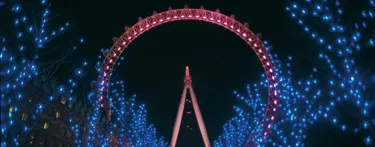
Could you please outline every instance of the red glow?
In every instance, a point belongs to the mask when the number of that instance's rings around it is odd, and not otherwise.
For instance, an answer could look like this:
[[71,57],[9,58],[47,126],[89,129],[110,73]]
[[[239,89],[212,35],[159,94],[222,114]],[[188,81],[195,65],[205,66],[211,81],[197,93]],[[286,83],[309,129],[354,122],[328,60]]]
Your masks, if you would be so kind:
[[[279,98],[278,94],[273,92],[277,89],[277,81],[275,77],[275,73],[273,72],[271,58],[267,58],[268,52],[259,38],[256,34],[249,30],[247,26],[235,20],[234,17],[230,17],[215,11],[205,10],[204,8],[198,9],[184,8],[182,9],[178,9],[178,11],[171,9],[167,11],[159,13],[155,13],[151,16],[144,19],[139,20],[138,23],[128,29],[125,30],[125,33],[120,36],[110,50],[109,53],[116,53],[114,54],[107,54],[101,68],[100,74],[106,75],[105,82],[103,83],[108,83],[110,80],[110,72],[112,72],[113,68],[116,64],[114,64],[120,56],[121,52],[119,52],[127,47],[126,44],[129,44],[135,39],[131,40],[132,38],[136,38],[148,30],[162,24],[169,22],[181,20],[190,20],[203,21],[218,25],[233,32],[246,42],[254,51],[258,57],[265,71],[268,81],[271,86],[268,86],[269,90],[268,102],[273,105],[267,105],[266,113],[265,114],[265,118],[271,118],[275,116],[277,108],[277,102]],[[110,88],[101,88],[101,91],[107,90]],[[268,128],[264,126],[264,131],[268,131]],[[99,77],[98,80],[101,81],[103,77]],[[106,99],[105,94],[102,99]]]
[[[191,100],[190,102],[186,97],[187,91],[189,90],[195,114],[195,116],[198,122],[199,129],[206,147],[210,147],[211,146],[209,140],[205,125],[203,119],[193,88],[191,84],[192,82],[189,71],[189,67],[187,65],[186,67],[183,93],[181,97],[180,104],[178,110],[176,119],[172,135],[172,137],[170,145],[171,147],[175,147],[180,128],[183,112],[185,105],[185,101],[189,101],[190,104]],[[189,111],[186,113],[189,115],[193,112]]]
[[190,76],[189,70],[189,67],[187,66],[186,65],[185,76],[188,77]]

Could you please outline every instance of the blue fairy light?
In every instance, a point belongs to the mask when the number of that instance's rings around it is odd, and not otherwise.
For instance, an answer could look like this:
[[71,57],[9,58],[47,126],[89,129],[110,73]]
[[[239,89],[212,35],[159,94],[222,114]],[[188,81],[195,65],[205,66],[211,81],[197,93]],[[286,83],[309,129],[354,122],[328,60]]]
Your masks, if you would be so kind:
[[[335,16],[330,9],[336,9],[339,15],[343,14],[340,1],[336,0],[336,6],[329,5],[328,3],[313,3],[309,0],[304,1],[292,1],[285,9],[290,13],[292,20],[301,25],[302,30],[321,46],[317,48],[319,62],[314,63],[320,65],[319,69],[328,69],[323,72],[314,68],[311,76],[304,79],[307,82],[299,81],[294,81],[289,62],[291,59],[286,63],[282,62],[275,56],[273,58],[278,65],[278,72],[280,79],[280,91],[279,116],[283,116],[273,126],[275,129],[271,133],[269,138],[259,138],[256,126],[261,123],[261,112],[262,108],[254,109],[257,106],[263,106],[267,104],[261,98],[268,96],[262,94],[267,94],[267,85],[263,82],[258,82],[255,84],[261,87],[248,87],[245,99],[240,93],[236,92],[235,95],[245,106],[235,108],[236,115],[224,125],[223,132],[214,142],[214,146],[243,146],[243,142],[251,138],[248,145],[255,146],[290,146],[304,146],[304,139],[306,138],[308,129],[320,120],[325,120],[330,119],[332,126],[340,128],[342,131],[353,130],[356,134],[360,131],[365,132],[364,141],[368,146],[373,146],[371,138],[375,138],[373,131],[368,131],[374,129],[374,125],[370,125],[370,119],[375,125],[375,118],[369,118],[368,114],[369,104],[371,98],[365,96],[364,86],[371,86],[362,81],[369,79],[369,77],[363,77],[354,64],[355,59],[351,56],[362,49],[369,49],[374,46],[374,42],[372,38],[364,38],[366,33],[373,32],[366,24],[373,23],[375,19],[368,17],[374,13],[365,13],[374,11],[374,7],[366,8],[357,16],[366,21],[356,22],[352,24],[346,24],[335,20]],[[363,123],[359,126],[344,125],[344,123],[349,123],[342,120],[343,116],[338,113],[337,106],[341,106],[348,103],[354,104],[361,112],[357,115]],[[321,18],[321,25],[326,26],[326,30],[314,26],[309,23],[301,23],[305,20],[313,18]],[[314,79],[313,85],[309,81],[321,74],[327,79]],[[356,23],[354,30],[345,30]],[[369,0],[371,6],[374,6],[374,0]],[[349,41],[354,41],[354,46],[350,46]],[[259,88],[264,88],[263,93],[260,92]],[[342,32],[348,34],[348,36],[343,36]],[[364,44],[360,44],[360,40],[364,40]],[[267,80],[262,75],[262,81]],[[372,80],[375,81],[375,76],[373,75]],[[317,85],[325,83],[326,81],[327,85]],[[248,117],[243,117],[245,113]],[[298,110],[307,110],[305,111],[296,111]],[[299,131],[300,135],[295,133]]]
[[[30,94],[29,86],[33,86],[34,82],[38,78],[47,73],[42,70],[47,67],[42,67],[37,59],[41,57],[39,54],[44,52],[49,49],[44,48],[54,39],[65,33],[65,31],[57,33],[52,33],[54,29],[47,27],[46,23],[53,23],[54,21],[50,19],[48,14],[51,13],[48,9],[47,0],[43,0],[39,2],[42,6],[41,9],[33,9],[34,13],[29,13],[27,6],[19,4],[14,4],[12,7],[4,9],[11,9],[12,16],[10,21],[4,21],[9,23],[15,27],[9,27],[9,34],[5,34],[5,36],[0,36],[1,43],[0,44],[0,59],[2,63],[2,67],[0,71],[2,78],[1,89],[2,104],[1,108],[6,108],[7,112],[3,111],[1,113],[2,119],[1,123],[2,129],[1,138],[2,146],[19,146],[18,138],[10,142],[5,141],[16,138],[16,134],[8,132],[4,127],[11,125],[18,126],[27,134],[33,127],[18,118],[23,113],[21,107],[26,103],[31,103],[30,107],[35,111],[30,114],[32,120],[36,120],[38,114],[43,113],[46,104],[42,103],[34,103],[33,97],[34,95],[29,98]],[[47,97],[47,100],[52,103],[55,100],[53,96]],[[41,15],[33,15],[42,11]],[[26,56],[25,53],[30,54],[30,57]],[[51,65],[56,67],[57,63]],[[8,113],[8,115],[3,115],[3,113]],[[70,50],[67,56],[71,54]],[[63,45],[71,45],[65,43]],[[59,92],[58,88],[55,92]],[[62,59],[66,58],[65,55]]]

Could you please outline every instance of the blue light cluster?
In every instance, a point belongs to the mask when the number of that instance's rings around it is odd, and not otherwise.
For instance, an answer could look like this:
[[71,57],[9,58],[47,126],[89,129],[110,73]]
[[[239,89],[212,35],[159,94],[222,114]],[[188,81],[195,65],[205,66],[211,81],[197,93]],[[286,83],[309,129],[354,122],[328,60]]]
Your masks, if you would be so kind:
[[[26,95],[30,95],[30,86],[34,83],[30,82],[35,78],[42,75],[51,78],[63,61],[76,49],[75,45],[64,43],[64,44],[53,49],[66,48],[66,45],[72,45],[71,50],[55,63],[47,66],[49,67],[40,66],[42,54],[50,52],[51,48],[48,47],[51,41],[63,34],[64,34],[69,26],[69,23],[65,23],[56,29],[52,29],[46,26],[53,24],[50,17],[49,18],[51,12],[48,9],[50,5],[46,3],[46,0],[42,0],[40,3],[41,7],[40,12],[37,8],[32,11],[35,13],[29,13],[29,8],[24,7],[16,1],[13,1],[5,4],[4,9],[9,8],[10,15],[1,19],[11,19],[14,21],[9,21],[5,20],[4,22],[10,22],[3,25],[9,28],[0,34],[0,42],[1,78],[1,146],[20,146],[18,135],[28,134],[33,128],[21,120],[21,108],[25,107],[25,103],[31,102],[31,98],[26,98]],[[29,115],[31,119],[35,120],[37,115],[38,114],[42,113],[45,103],[39,101],[34,107],[35,112]],[[62,87],[57,91],[63,94],[65,88]],[[55,96],[49,96],[50,101],[55,100]],[[68,93],[73,93],[73,89],[69,89]],[[73,86],[76,84],[71,80],[70,80]],[[84,43],[81,41],[77,41],[77,43]],[[67,101],[73,100],[70,97]],[[22,128],[20,133],[18,128]],[[80,68],[76,71],[82,71]]]
[[[90,128],[88,132],[87,142],[87,146],[91,147],[96,145],[98,142],[102,142],[104,141],[108,143],[109,142],[104,140],[104,136],[102,135],[98,132],[100,128],[101,127],[97,128],[98,127],[100,123],[100,119],[99,117],[102,109],[101,108],[99,105],[99,99],[97,96],[100,92],[100,87],[95,87],[93,92],[90,93],[88,97],[89,97],[89,99],[90,103],[94,105],[94,110],[93,114],[89,119],[89,124]],[[95,67],[97,73],[99,73],[101,67],[101,63],[103,59],[104,56],[101,54],[98,55],[98,60]],[[105,54],[106,53],[108,52],[108,48],[107,50],[101,49],[101,53]],[[99,86],[100,85],[95,82],[94,83]]]
[[[58,96],[66,95],[67,96],[66,103],[69,103],[68,108],[69,108],[71,112],[70,114],[74,112],[72,105],[70,105],[70,102],[74,102],[78,100],[72,96],[76,96],[75,90],[76,90],[78,86],[77,87],[78,80],[81,80],[85,73],[84,74],[84,69],[88,67],[88,65],[87,61],[83,61],[82,65],[74,71],[73,76],[66,81],[68,82],[64,85],[66,86],[61,86],[58,90],[59,94]],[[68,119],[65,120],[66,124],[70,124],[70,128],[74,134],[73,133],[75,143],[78,147],[83,146],[85,146],[85,142],[83,142],[84,135],[82,135],[86,132],[82,131],[82,121],[83,120],[80,121],[76,120],[72,115],[69,115]],[[55,96],[50,96],[50,101],[59,100],[56,98],[53,97]],[[65,93],[64,89],[68,90]]]
[[[316,55],[319,60],[315,64],[310,75],[302,80],[298,80],[292,74],[291,67],[292,57],[288,57],[288,61],[285,63],[279,61],[277,55],[273,55],[274,61],[278,66],[276,71],[279,77],[280,99],[278,117],[268,138],[257,138],[258,134],[253,131],[261,122],[258,120],[263,116],[259,113],[262,108],[254,109],[254,107],[258,107],[266,104],[265,99],[267,96],[267,81],[264,75],[261,76],[262,80],[248,87],[248,96],[244,97],[235,92],[238,98],[244,102],[244,106],[234,107],[237,114],[234,118],[225,124],[223,133],[214,143],[215,146],[242,146],[241,141],[245,138],[253,138],[252,145],[261,146],[304,146],[308,129],[319,121],[328,121],[335,127],[339,128],[344,132],[349,131],[361,135],[365,144],[372,147],[375,136],[375,126],[374,109],[373,105],[374,101],[373,94],[375,87],[371,86],[371,77],[364,76],[357,68],[356,61],[356,56],[359,51],[373,49],[374,45],[374,36],[371,36],[374,29],[374,0],[369,0],[368,6],[363,6],[357,18],[346,18],[354,21],[342,21],[344,12],[341,1],[322,1],[318,2],[308,0],[291,2],[286,9],[302,28],[313,40],[317,42],[318,47]],[[360,121],[356,122],[347,119],[354,116]],[[342,108],[347,109],[354,115],[342,112]],[[257,90],[261,87],[263,91]],[[244,127],[245,123],[249,127]],[[351,107],[355,107],[353,111]],[[358,13],[348,12],[354,14]]]
[[[93,146],[97,144],[101,144],[104,146],[110,146],[111,139],[116,139],[116,143],[121,146],[133,146],[137,147],[146,146],[168,146],[168,143],[164,141],[164,137],[159,137],[157,136],[155,127],[151,124],[147,124],[146,117],[147,111],[144,104],[140,105],[135,102],[136,94],[129,98],[125,98],[125,89],[123,81],[115,81],[110,83],[110,88],[111,90],[109,94],[110,108],[103,108],[98,106],[95,108],[94,115],[90,119],[90,126],[92,127],[89,131],[88,142],[88,146]],[[94,96],[96,94],[92,93],[88,96],[92,104],[99,104],[98,98]],[[97,70],[98,72],[101,64],[100,60],[101,61],[104,56],[100,55],[98,57],[99,59],[97,63]],[[109,122],[110,126],[102,126],[106,121]],[[106,53],[108,52],[108,49],[102,49],[101,52]],[[97,117],[102,116],[104,112],[107,117]],[[119,67],[120,62],[116,63]],[[108,119],[109,116],[109,121],[103,119]]]
[[[308,0],[304,1],[292,2],[286,9],[306,33],[319,45],[316,56],[319,60],[312,69],[312,73],[303,80],[296,80],[293,75],[291,69],[293,58],[289,57],[287,62],[280,62],[278,55],[272,55],[276,73],[279,78],[279,90],[280,98],[278,116],[275,123],[267,127],[272,127],[269,137],[258,133],[263,129],[261,126],[266,108],[267,80],[263,73],[260,81],[247,86],[247,96],[242,96],[236,91],[235,96],[244,103],[234,107],[236,115],[224,125],[223,134],[214,142],[214,146],[241,146],[250,139],[252,145],[269,146],[304,146],[304,140],[310,127],[320,120],[328,121],[341,130],[364,134],[363,141],[368,145],[373,145],[375,120],[373,112],[373,105],[374,99],[370,97],[373,87],[367,83],[375,81],[375,76],[365,78],[357,68],[355,57],[359,51],[374,48],[374,37],[372,33],[374,24],[374,0],[369,0],[369,5],[360,10],[358,22],[349,22],[343,21],[345,11],[340,1],[328,2],[329,1],[315,2]],[[15,28],[12,34],[1,35],[0,51],[1,69],[1,146],[8,146],[19,145],[16,134],[8,130],[20,126],[25,134],[32,128],[19,120],[19,110],[24,99],[25,86],[35,77],[46,73],[46,68],[50,78],[55,72],[54,66],[59,64],[76,49],[75,45],[58,63],[43,69],[38,64],[40,53],[47,49],[49,42],[66,31],[70,24],[65,23],[54,30],[49,30],[47,26],[50,12],[46,0],[42,0],[41,4],[44,8],[38,17],[23,12],[24,8],[19,4],[15,4],[10,8],[14,17],[11,25]],[[78,146],[94,146],[98,144],[105,146],[110,146],[111,139],[116,139],[120,146],[169,146],[162,137],[158,137],[154,126],[147,123],[145,105],[136,104],[134,95],[130,98],[125,98],[124,84],[121,80],[100,86],[110,86],[111,90],[108,97],[111,102],[108,109],[100,107],[97,95],[101,94],[98,86],[88,95],[89,100],[94,106],[94,114],[89,118],[88,143],[85,142],[81,130],[80,122],[71,117],[66,120],[70,124],[75,137],[75,141]],[[75,70],[73,76],[67,80],[66,86],[61,86],[56,89],[59,97],[64,94],[69,94],[67,102],[74,101],[74,90],[77,86],[77,80],[84,76],[84,69],[88,63],[84,62],[81,68]],[[345,121],[348,114],[341,113],[338,108],[348,106],[354,106],[359,112],[355,115],[360,118],[360,124],[355,124]],[[35,107],[35,112],[31,118],[36,119],[36,114],[43,113],[44,103],[38,103]],[[104,56],[100,55],[97,65],[98,72]],[[55,94],[48,97],[51,103],[58,99]],[[109,49],[102,49],[102,53],[107,53]],[[84,43],[83,38],[76,43]],[[323,22],[316,28],[317,22]],[[36,20],[31,18],[41,18]],[[118,67],[121,62],[117,62]]]

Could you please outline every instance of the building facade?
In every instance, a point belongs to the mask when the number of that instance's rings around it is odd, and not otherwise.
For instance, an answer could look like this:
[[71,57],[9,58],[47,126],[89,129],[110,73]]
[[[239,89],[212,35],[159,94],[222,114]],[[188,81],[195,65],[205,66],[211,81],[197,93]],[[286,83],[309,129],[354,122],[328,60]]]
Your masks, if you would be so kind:
[[[79,126],[78,136],[80,141],[79,146],[87,146],[88,132],[90,128],[88,120],[93,113],[93,105],[82,97],[72,96],[68,93],[64,94],[57,94],[58,88],[56,81],[52,80],[47,81],[45,77],[41,76],[34,79],[24,87],[23,98],[20,105],[17,101],[17,105],[11,105],[6,110],[12,116],[14,124],[8,128],[8,136],[16,136],[19,146],[30,147],[74,147],[79,145],[75,143],[76,137],[76,133],[72,131],[72,124]],[[98,121],[100,130],[96,130],[96,133],[107,133],[102,129],[109,128],[110,124],[110,109],[105,112],[102,112]],[[114,147],[121,146],[129,146],[129,143],[118,144],[117,139],[118,137],[114,135],[106,135],[110,141],[110,146]],[[7,138],[7,142],[15,141],[12,138]],[[41,111],[39,111],[38,107],[42,107]],[[23,129],[27,129],[26,133]]]
[[[75,133],[71,130],[70,119],[71,119],[79,125],[79,135],[81,138],[83,144],[85,144],[88,130],[88,124],[87,120],[91,115],[93,111],[92,106],[86,101],[70,95],[66,94],[59,96],[55,93],[57,86],[55,80],[46,81],[44,76],[40,76],[40,77],[33,79],[33,81],[24,88],[24,97],[20,105],[15,106],[11,105],[9,107],[9,114],[20,115],[12,118],[19,118],[22,123],[17,124],[18,120],[14,120],[15,124],[10,128],[8,132],[15,136],[21,146],[46,147],[69,147],[78,146],[75,143]],[[72,98],[72,99],[68,104],[68,98]],[[12,113],[15,111],[21,111],[18,113]],[[27,129],[26,133],[21,129]],[[40,112],[38,108],[41,108],[42,108]],[[55,99],[53,101],[49,98]],[[30,128],[26,128],[27,125]],[[7,141],[11,141],[9,138]]]

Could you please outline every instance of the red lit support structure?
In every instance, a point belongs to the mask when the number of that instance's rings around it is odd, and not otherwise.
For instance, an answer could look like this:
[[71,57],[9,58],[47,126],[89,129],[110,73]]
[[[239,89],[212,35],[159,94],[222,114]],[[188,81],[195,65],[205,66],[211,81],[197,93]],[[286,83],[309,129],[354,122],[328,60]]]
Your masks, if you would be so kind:
[[171,142],[171,147],[175,147],[176,145],[177,140],[183,114],[183,112],[185,104],[186,95],[188,88],[189,90],[192,101],[193,107],[195,114],[203,140],[205,145],[205,147],[210,147],[210,144],[205,125],[200,110],[192,85],[192,82],[191,77],[189,72],[189,68],[190,67],[186,66],[185,76],[184,83],[184,87],[180,102],[176,119],[173,131]]
[[[262,129],[252,136],[251,136],[246,144],[252,146],[253,142],[258,142],[258,139],[263,142],[261,138],[267,136],[272,126],[271,126],[276,117],[277,109],[279,100],[278,89],[278,82],[271,56],[258,36],[249,29],[248,26],[234,19],[234,15],[228,16],[221,14],[219,10],[215,11],[206,10],[202,7],[198,9],[186,7],[182,9],[173,9],[171,8],[167,11],[159,13],[154,12],[152,16],[142,19],[138,19],[137,23],[131,27],[125,27],[125,32],[116,40],[114,44],[105,56],[105,58],[101,65],[97,81],[99,90],[97,107],[105,108],[106,106],[110,108],[110,102],[108,98],[109,86],[111,76],[117,61],[128,45],[145,32],[155,27],[169,22],[187,20],[201,21],[217,25],[229,30],[238,36],[248,44],[258,57],[261,64],[265,71],[268,82],[268,98],[263,121],[260,125]],[[257,136],[261,134],[263,137]]]

